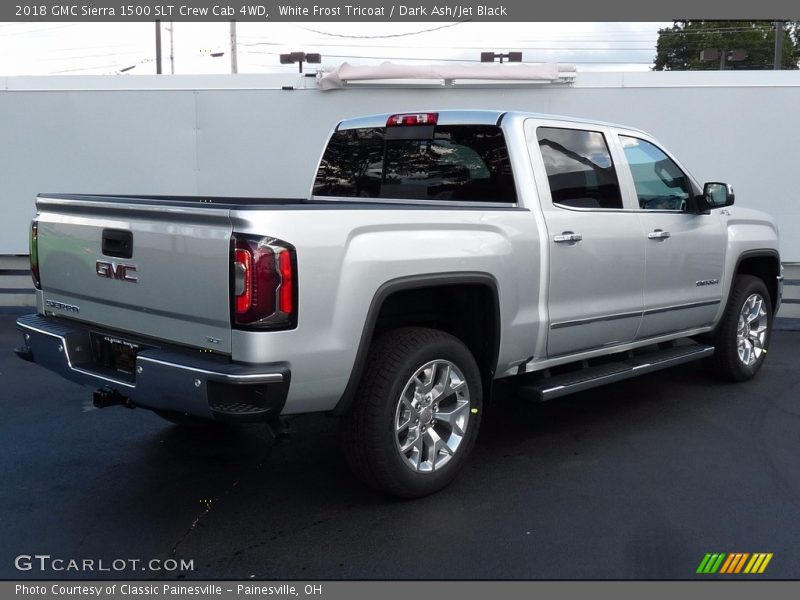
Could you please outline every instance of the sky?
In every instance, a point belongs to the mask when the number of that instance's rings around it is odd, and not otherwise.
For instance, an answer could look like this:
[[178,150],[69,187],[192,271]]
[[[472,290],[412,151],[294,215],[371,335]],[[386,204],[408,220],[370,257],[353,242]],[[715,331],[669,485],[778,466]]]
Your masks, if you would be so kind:
[[[269,23],[236,23],[238,69],[240,73],[267,73],[296,72],[297,66],[279,64],[279,54],[294,51],[321,53],[323,67],[334,67],[344,62],[352,64],[376,64],[386,60],[409,64],[478,62],[481,51],[523,51],[523,62],[559,62],[576,64],[579,71],[647,71],[652,66],[658,29],[672,23],[483,23],[479,22],[439,23]],[[155,73],[155,23],[0,23],[0,76],[39,75],[130,75]],[[226,22],[210,23],[162,22],[162,72],[182,74],[229,73],[231,66],[230,24]],[[170,61],[170,35],[172,39],[174,61]]]

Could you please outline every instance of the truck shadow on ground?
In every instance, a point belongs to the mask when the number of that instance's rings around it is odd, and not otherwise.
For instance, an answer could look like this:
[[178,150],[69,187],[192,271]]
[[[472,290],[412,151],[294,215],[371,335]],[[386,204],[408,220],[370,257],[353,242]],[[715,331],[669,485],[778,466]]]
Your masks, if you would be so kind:
[[[166,423],[155,431],[145,446],[141,461],[167,472],[202,473],[204,477],[255,469],[262,472],[272,495],[279,490],[289,496],[313,502],[317,495],[312,493],[324,488],[327,502],[333,496],[379,504],[394,501],[385,495],[372,492],[354,478],[346,467],[339,445],[339,420],[320,414],[299,416],[290,420],[290,433],[286,439],[272,440],[265,425],[253,425],[226,427],[178,427]],[[663,419],[671,414],[671,418],[680,419],[680,414],[674,414],[675,404],[685,400],[686,387],[691,387],[699,395],[706,387],[722,385],[708,377],[699,366],[689,365],[632,380],[614,384],[544,403],[534,402],[518,394],[512,385],[499,386],[491,402],[484,410],[480,435],[474,453],[489,461],[493,455],[523,445],[534,453],[539,439],[566,437],[573,440],[580,431],[600,430],[612,424],[624,431],[632,420]],[[681,381],[680,391],[674,388],[675,380]],[[186,484],[185,478],[176,478],[174,482]]]
[[[255,485],[257,494],[265,501],[310,506],[334,503],[347,506],[354,503],[375,506],[402,502],[371,490],[359,482],[348,470],[339,446],[339,420],[323,415],[303,415],[291,420],[291,432],[286,439],[273,441],[263,425],[186,428],[166,424],[153,432],[137,461],[151,470],[156,467],[162,480],[177,492],[193,482],[203,487],[214,481],[219,486]],[[580,446],[581,439],[591,435],[593,444],[613,441],[615,437],[652,425],[679,427],[693,416],[680,410],[683,403],[704,403],[704,389],[725,385],[710,379],[698,365],[688,365],[662,372],[576,394],[545,403],[535,403],[517,394],[513,386],[500,386],[490,404],[485,408],[479,437],[470,462],[485,465],[513,454],[535,457],[560,445]]]
[[[294,419],[290,438],[271,446],[258,428],[198,432],[167,426],[155,433],[141,462],[159,465],[164,480],[170,482],[166,494],[187,494],[191,488],[212,497],[212,504],[199,510],[196,522],[177,543],[176,555],[197,556],[198,548],[217,548],[217,552],[204,554],[207,560],[191,578],[214,572],[235,577],[266,576],[398,577],[380,557],[364,555],[377,550],[388,537],[407,549],[439,533],[443,546],[450,537],[448,526],[475,530],[474,514],[525,514],[531,505],[555,506],[564,499],[543,484],[557,485],[556,472],[571,476],[606,469],[616,452],[627,453],[628,447],[655,428],[680,428],[693,417],[681,407],[690,391],[701,404],[704,389],[721,384],[709,379],[700,367],[690,365],[573,395],[549,403],[535,404],[515,394],[513,388],[500,389],[485,413],[480,437],[465,471],[446,489],[430,497],[412,501],[393,500],[364,486],[350,474],[339,451],[337,420],[317,414]],[[327,557],[309,556],[307,548],[325,539],[337,539],[343,549]],[[463,506],[463,511],[443,517],[442,506]],[[380,564],[365,574],[363,563],[368,560]],[[479,554],[465,558],[466,565],[480,562]],[[411,512],[416,526],[405,526]],[[437,576],[417,569],[418,577]],[[452,576],[472,576],[455,569]],[[368,550],[354,550],[363,543]]]

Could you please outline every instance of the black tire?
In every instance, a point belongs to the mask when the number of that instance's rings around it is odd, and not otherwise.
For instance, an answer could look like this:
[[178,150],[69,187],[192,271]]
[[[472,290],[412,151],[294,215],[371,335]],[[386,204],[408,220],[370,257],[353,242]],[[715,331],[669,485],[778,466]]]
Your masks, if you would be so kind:
[[[480,372],[474,358],[466,346],[457,338],[441,331],[417,327],[408,327],[389,331],[373,343],[353,405],[343,422],[342,435],[343,450],[348,463],[359,478],[371,487],[398,497],[415,498],[432,494],[449,484],[463,465],[475,442],[482,414],[482,389]],[[460,403],[459,415],[466,412],[467,418],[464,434],[454,452],[446,454],[444,463],[428,472],[420,472],[401,451],[395,422],[402,420],[401,395],[417,371],[433,361],[445,361],[455,366],[457,370],[447,369],[446,374],[461,372],[453,376],[460,381],[461,374],[466,385],[466,396],[463,391],[443,393],[439,398],[443,405],[449,402]],[[419,426],[406,428],[409,440],[414,430],[427,440],[424,423],[441,413],[425,414],[421,413],[409,416],[408,421],[417,415]],[[429,428],[445,436],[455,431],[445,424],[429,421]],[[431,379],[438,371],[431,371]],[[468,398],[468,408],[464,403]]]
[[[706,362],[716,377],[726,381],[739,382],[751,379],[761,368],[769,346],[772,328],[773,313],[770,295],[763,280],[751,275],[738,275],[734,280],[727,304],[720,323],[713,335],[711,342],[715,347],[715,354]],[[766,324],[766,334],[762,350],[751,364],[747,364],[740,358],[737,345],[737,334],[740,314],[745,304],[755,293],[761,297],[766,314],[762,317]]]

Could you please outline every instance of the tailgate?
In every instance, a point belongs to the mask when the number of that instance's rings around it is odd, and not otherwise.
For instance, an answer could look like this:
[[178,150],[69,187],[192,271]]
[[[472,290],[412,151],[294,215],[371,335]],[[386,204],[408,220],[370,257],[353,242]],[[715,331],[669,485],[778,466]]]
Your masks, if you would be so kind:
[[227,353],[231,352],[229,289],[230,243],[232,228],[227,208],[197,203],[176,203],[103,197],[70,197],[42,197],[38,198],[38,246],[42,293],[45,313],[176,343]]

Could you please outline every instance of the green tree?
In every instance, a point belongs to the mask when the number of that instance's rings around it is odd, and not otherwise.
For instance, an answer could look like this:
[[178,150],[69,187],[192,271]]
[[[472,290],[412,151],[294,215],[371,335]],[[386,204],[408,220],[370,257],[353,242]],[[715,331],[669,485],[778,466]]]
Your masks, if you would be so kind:
[[[772,69],[774,61],[775,27],[772,21],[675,21],[672,27],[660,29],[653,70],[719,70],[719,61],[700,61],[701,50],[712,49],[728,51],[736,49],[743,50],[748,54],[744,61],[727,63],[725,68],[738,69]],[[797,69],[800,58],[800,22],[784,22],[782,61],[782,69]]]

